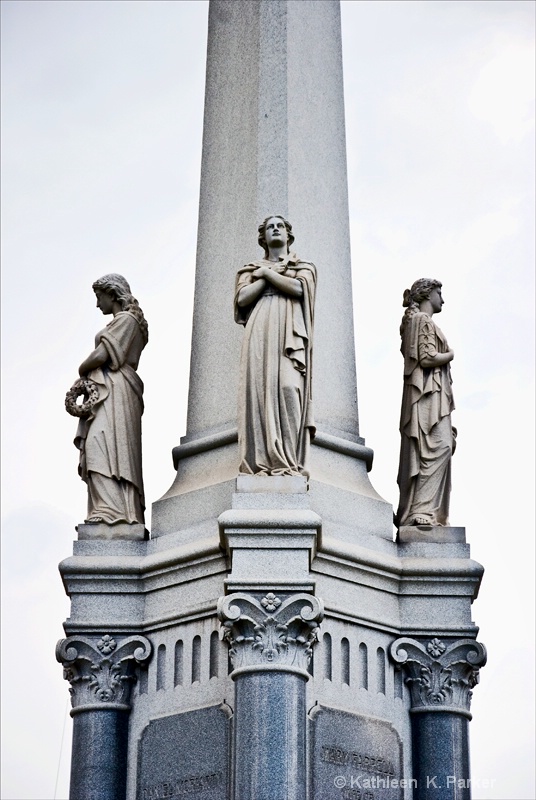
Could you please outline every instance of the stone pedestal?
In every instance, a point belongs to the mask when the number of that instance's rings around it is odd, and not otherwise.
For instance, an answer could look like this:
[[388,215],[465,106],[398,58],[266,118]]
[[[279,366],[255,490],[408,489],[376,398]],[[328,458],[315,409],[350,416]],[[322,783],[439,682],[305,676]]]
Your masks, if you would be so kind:
[[135,524],[119,523],[112,525],[105,523],[84,523],[76,526],[79,541],[102,540],[145,541],[149,539],[149,533],[143,524],[133,523]]
[[465,528],[459,527],[444,527],[420,525],[422,526],[402,526],[398,531],[397,541],[402,544],[415,542],[416,543],[461,543],[465,544],[466,540],[465,532]]

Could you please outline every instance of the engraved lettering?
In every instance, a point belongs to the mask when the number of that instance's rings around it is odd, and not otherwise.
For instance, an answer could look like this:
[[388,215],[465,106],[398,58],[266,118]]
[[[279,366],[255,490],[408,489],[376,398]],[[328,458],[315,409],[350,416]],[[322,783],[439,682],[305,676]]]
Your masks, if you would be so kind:
[[190,794],[194,794],[207,789],[211,789],[221,783],[223,776],[222,772],[220,771],[204,775],[190,776],[171,782],[162,782],[156,785],[143,787],[141,796],[142,800],[165,800]]
[[380,775],[395,776],[394,764],[382,757],[358,752],[350,752],[335,746],[321,746],[320,756],[320,760],[324,762],[341,766],[349,766]]

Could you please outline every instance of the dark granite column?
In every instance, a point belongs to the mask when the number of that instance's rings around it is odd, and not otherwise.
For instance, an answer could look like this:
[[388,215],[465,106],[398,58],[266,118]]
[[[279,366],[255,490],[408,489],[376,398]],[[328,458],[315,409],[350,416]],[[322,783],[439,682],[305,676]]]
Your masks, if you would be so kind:
[[305,800],[307,779],[305,739],[306,723],[305,688],[309,676],[307,670],[319,623],[324,615],[320,600],[308,594],[276,595],[270,592],[249,594],[236,593],[220,599],[218,609],[233,668],[232,677],[236,683],[234,726],[234,800]]
[[145,637],[133,636],[117,641],[111,635],[103,635],[99,640],[74,635],[59,641],[56,650],[57,660],[64,665],[64,676],[71,684],[73,728],[73,744],[71,766],[70,800],[126,800],[126,791],[128,740],[128,722],[131,687],[135,680],[134,666],[147,661],[151,654],[151,644]]
[[395,664],[402,668],[411,693],[411,709],[413,777],[416,782],[413,796],[415,800],[471,800],[469,742],[470,701],[473,688],[479,681],[479,668],[486,663],[486,649],[474,640],[458,640],[447,644],[436,637],[424,643],[410,638],[400,638],[391,645],[390,654]]

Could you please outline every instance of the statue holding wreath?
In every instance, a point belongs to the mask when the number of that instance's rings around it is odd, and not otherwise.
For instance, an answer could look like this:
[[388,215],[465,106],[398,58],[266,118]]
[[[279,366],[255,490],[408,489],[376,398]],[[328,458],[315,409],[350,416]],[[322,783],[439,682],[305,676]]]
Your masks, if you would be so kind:
[[142,473],[141,434],[141,418],[143,411],[143,384],[136,371],[141,354],[148,340],[148,326],[137,300],[132,296],[129,284],[123,276],[109,273],[92,284],[98,306],[104,315],[113,314],[113,320],[96,336],[95,348],[79,367],[80,380],[76,382],[66,396],[66,411],[80,418],[74,443],[80,452],[79,473],[88,486],[88,510],[86,523],[139,523],[143,524],[145,506]]

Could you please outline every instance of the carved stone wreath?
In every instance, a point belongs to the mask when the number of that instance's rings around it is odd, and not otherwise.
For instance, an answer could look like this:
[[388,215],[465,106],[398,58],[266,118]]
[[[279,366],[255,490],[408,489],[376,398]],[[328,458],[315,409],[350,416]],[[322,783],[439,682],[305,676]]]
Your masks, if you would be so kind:
[[[73,416],[78,417],[85,417],[89,415],[93,407],[99,400],[99,392],[98,385],[90,379],[86,378],[82,378],[77,380],[66,394],[65,401],[65,406],[68,413]],[[79,405],[77,401],[79,397],[83,397],[83,402]]]

